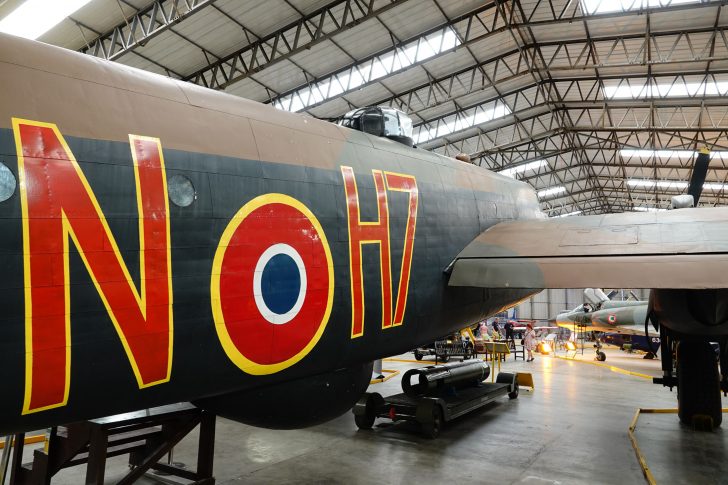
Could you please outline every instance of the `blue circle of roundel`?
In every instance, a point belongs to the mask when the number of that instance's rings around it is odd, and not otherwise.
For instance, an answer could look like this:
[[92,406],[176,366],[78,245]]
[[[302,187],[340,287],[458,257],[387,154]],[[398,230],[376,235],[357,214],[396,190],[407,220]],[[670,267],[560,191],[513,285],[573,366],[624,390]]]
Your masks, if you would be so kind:
[[299,271],[295,261],[288,255],[279,253],[271,258],[265,266],[263,272],[261,282],[261,290],[263,299],[267,307],[273,312],[279,314],[285,314],[293,308],[298,298],[301,285],[301,279]]

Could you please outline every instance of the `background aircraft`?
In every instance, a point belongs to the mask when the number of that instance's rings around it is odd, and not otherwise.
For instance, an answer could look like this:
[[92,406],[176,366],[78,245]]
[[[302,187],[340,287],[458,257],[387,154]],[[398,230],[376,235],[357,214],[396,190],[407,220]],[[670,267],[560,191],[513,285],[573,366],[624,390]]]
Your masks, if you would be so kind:
[[[615,334],[635,336],[638,343],[642,341],[640,337],[645,337],[646,333],[651,338],[655,338],[659,343],[659,333],[653,328],[645,324],[648,312],[648,302],[634,299],[626,300],[613,300],[600,289],[587,288],[583,291],[586,302],[569,311],[559,313],[555,318],[557,325],[570,329],[575,332],[584,331],[607,332]],[[606,354],[601,351],[601,337],[598,337],[596,347],[597,360],[606,361]],[[652,359],[660,344],[650,347],[651,341],[645,340],[645,350]],[[617,292],[611,292],[611,296]],[[612,340],[618,338],[613,336]]]
[[627,345],[630,351],[641,351],[646,353],[644,358],[648,359],[652,359],[660,346],[660,341],[659,336],[649,336],[608,332],[601,335],[601,340],[606,343],[619,347],[623,350],[627,350]]
[[[388,139],[388,135],[404,141],[406,133],[391,133],[380,117],[362,117],[359,131],[36,42],[0,34],[0,250],[2,257],[0,340],[0,433],[7,434],[187,400],[222,416],[260,426],[294,429],[330,419],[348,410],[369,385],[373,360],[400,353],[503,311],[544,288],[600,286],[653,288],[650,312],[669,348],[678,347],[677,376],[666,366],[664,384],[680,386],[678,404],[683,422],[708,417],[714,427],[721,421],[720,383],[709,341],[728,336],[728,309],[725,276],[728,272],[728,208],[682,209],[667,213],[615,214],[550,220],[541,212],[537,193],[525,183]],[[720,364],[728,366],[725,350]]]

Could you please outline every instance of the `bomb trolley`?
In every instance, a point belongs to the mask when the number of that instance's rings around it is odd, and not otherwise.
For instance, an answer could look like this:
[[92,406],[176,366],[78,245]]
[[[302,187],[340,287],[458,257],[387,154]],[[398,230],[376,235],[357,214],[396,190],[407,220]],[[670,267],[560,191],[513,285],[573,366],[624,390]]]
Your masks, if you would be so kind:
[[444,423],[484,406],[506,394],[511,399],[517,398],[519,390],[516,374],[500,372],[495,383],[484,383],[490,374],[490,366],[485,362],[477,360],[432,366],[409,370],[402,378],[403,393],[385,397],[378,393],[367,393],[357,402],[352,410],[357,426],[361,429],[371,429],[377,418],[385,418],[395,421],[406,420],[420,423],[424,435],[430,438],[437,438]]

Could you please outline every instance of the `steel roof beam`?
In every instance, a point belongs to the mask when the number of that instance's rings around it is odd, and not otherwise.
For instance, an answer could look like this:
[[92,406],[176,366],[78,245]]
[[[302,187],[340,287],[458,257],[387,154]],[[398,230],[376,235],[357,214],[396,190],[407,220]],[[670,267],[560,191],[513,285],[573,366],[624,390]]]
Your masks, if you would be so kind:
[[[448,28],[453,30],[458,34],[461,44],[452,49],[445,50],[420,62],[413,63],[409,68],[438,58],[452,51],[489,38],[498,34],[527,27],[528,23],[513,23],[511,16],[492,4],[483,6],[470,13],[454,19],[424,33],[413,37],[375,54],[354,62],[327,75],[308,80],[306,84],[282,93],[279,99],[294,96],[309,97],[308,87],[312,85],[337,83],[341,79],[354,79],[361,75],[361,65],[378,59],[387,58],[396,54],[400,55],[404,45],[419,41],[437,32]],[[564,54],[564,48],[557,48],[546,61],[546,69],[560,69],[553,65],[559,56],[565,56],[573,66],[568,68],[583,68],[586,61],[591,65],[591,59],[583,52],[589,49],[588,43],[581,39],[567,39],[544,42],[530,43],[493,57],[489,60],[501,59],[524,50],[536,49],[540,46],[562,46],[577,45],[583,47],[574,52]],[[595,37],[595,42],[608,42],[614,45],[621,44],[628,40],[640,39],[644,42],[652,42],[658,37],[715,32],[711,27],[684,30],[672,30],[665,32],[656,31],[646,38],[643,31]],[[373,83],[381,81],[402,71],[395,71],[380,77],[366,76],[363,83],[358,83],[352,88],[345,87],[337,94],[329,96],[321,96],[325,99],[305,104],[307,109],[314,108],[346,94],[354,89],[360,89]],[[598,18],[606,15],[586,16],[569,16],[563,12],[557,13],[552,9],[551,13],[556,17],[554,21],[569,25],[575,20]],[[671,55],[681,55],[680,51],[673,48],[660,63],[665,64],[680,62],[698,62],[697,55],[689,60],[675,60]],[[611,63],[612,67],[633,67],[640,64],[631,60],[626,63]],[[692,4],[693,8],[714,7],[717,3]],[[619,54],[612,48],[612,52],[600,61],[608,64],[608,58]],[[644,11],[631,11],[622,15],[639,16]],[[542,1],[528,6],[535,10],[541,8]],[[700,51],[697,45],[694,50]]]
[[222,89],[293,55],[308,49],[323,41],[348,30],[394,7],[404,3],[408,0],[390,0],[383,6],[375,8],[373,1],[366,2],[362,0],[338,0],[302,17],[280,29],[261,38],[256,37],[255,41],[185,77],[184,80],[213,89]]
[[148,6],[139,10],[109,31],[99,36],[88,45],[79,50],[81,52],[109,60],[116,60],[140,46],[144,45],[149,41],[174,25],[195,14],[214,2],[216,0],[156,0]]

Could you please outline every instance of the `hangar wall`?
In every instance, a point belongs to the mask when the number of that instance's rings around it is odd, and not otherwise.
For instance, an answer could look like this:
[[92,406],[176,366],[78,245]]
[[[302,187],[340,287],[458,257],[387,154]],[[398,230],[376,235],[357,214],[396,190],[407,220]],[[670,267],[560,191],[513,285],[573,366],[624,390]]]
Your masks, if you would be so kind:
[[[583,289],[547,289],[526,300],[515,307],[514,318],[547,320],[555,317],[557,313],[561,312],[567,309],[573,309],[578,305],[584,303]],[[650,291],[646,289],[631,289],[638,298],[647,300]]]

